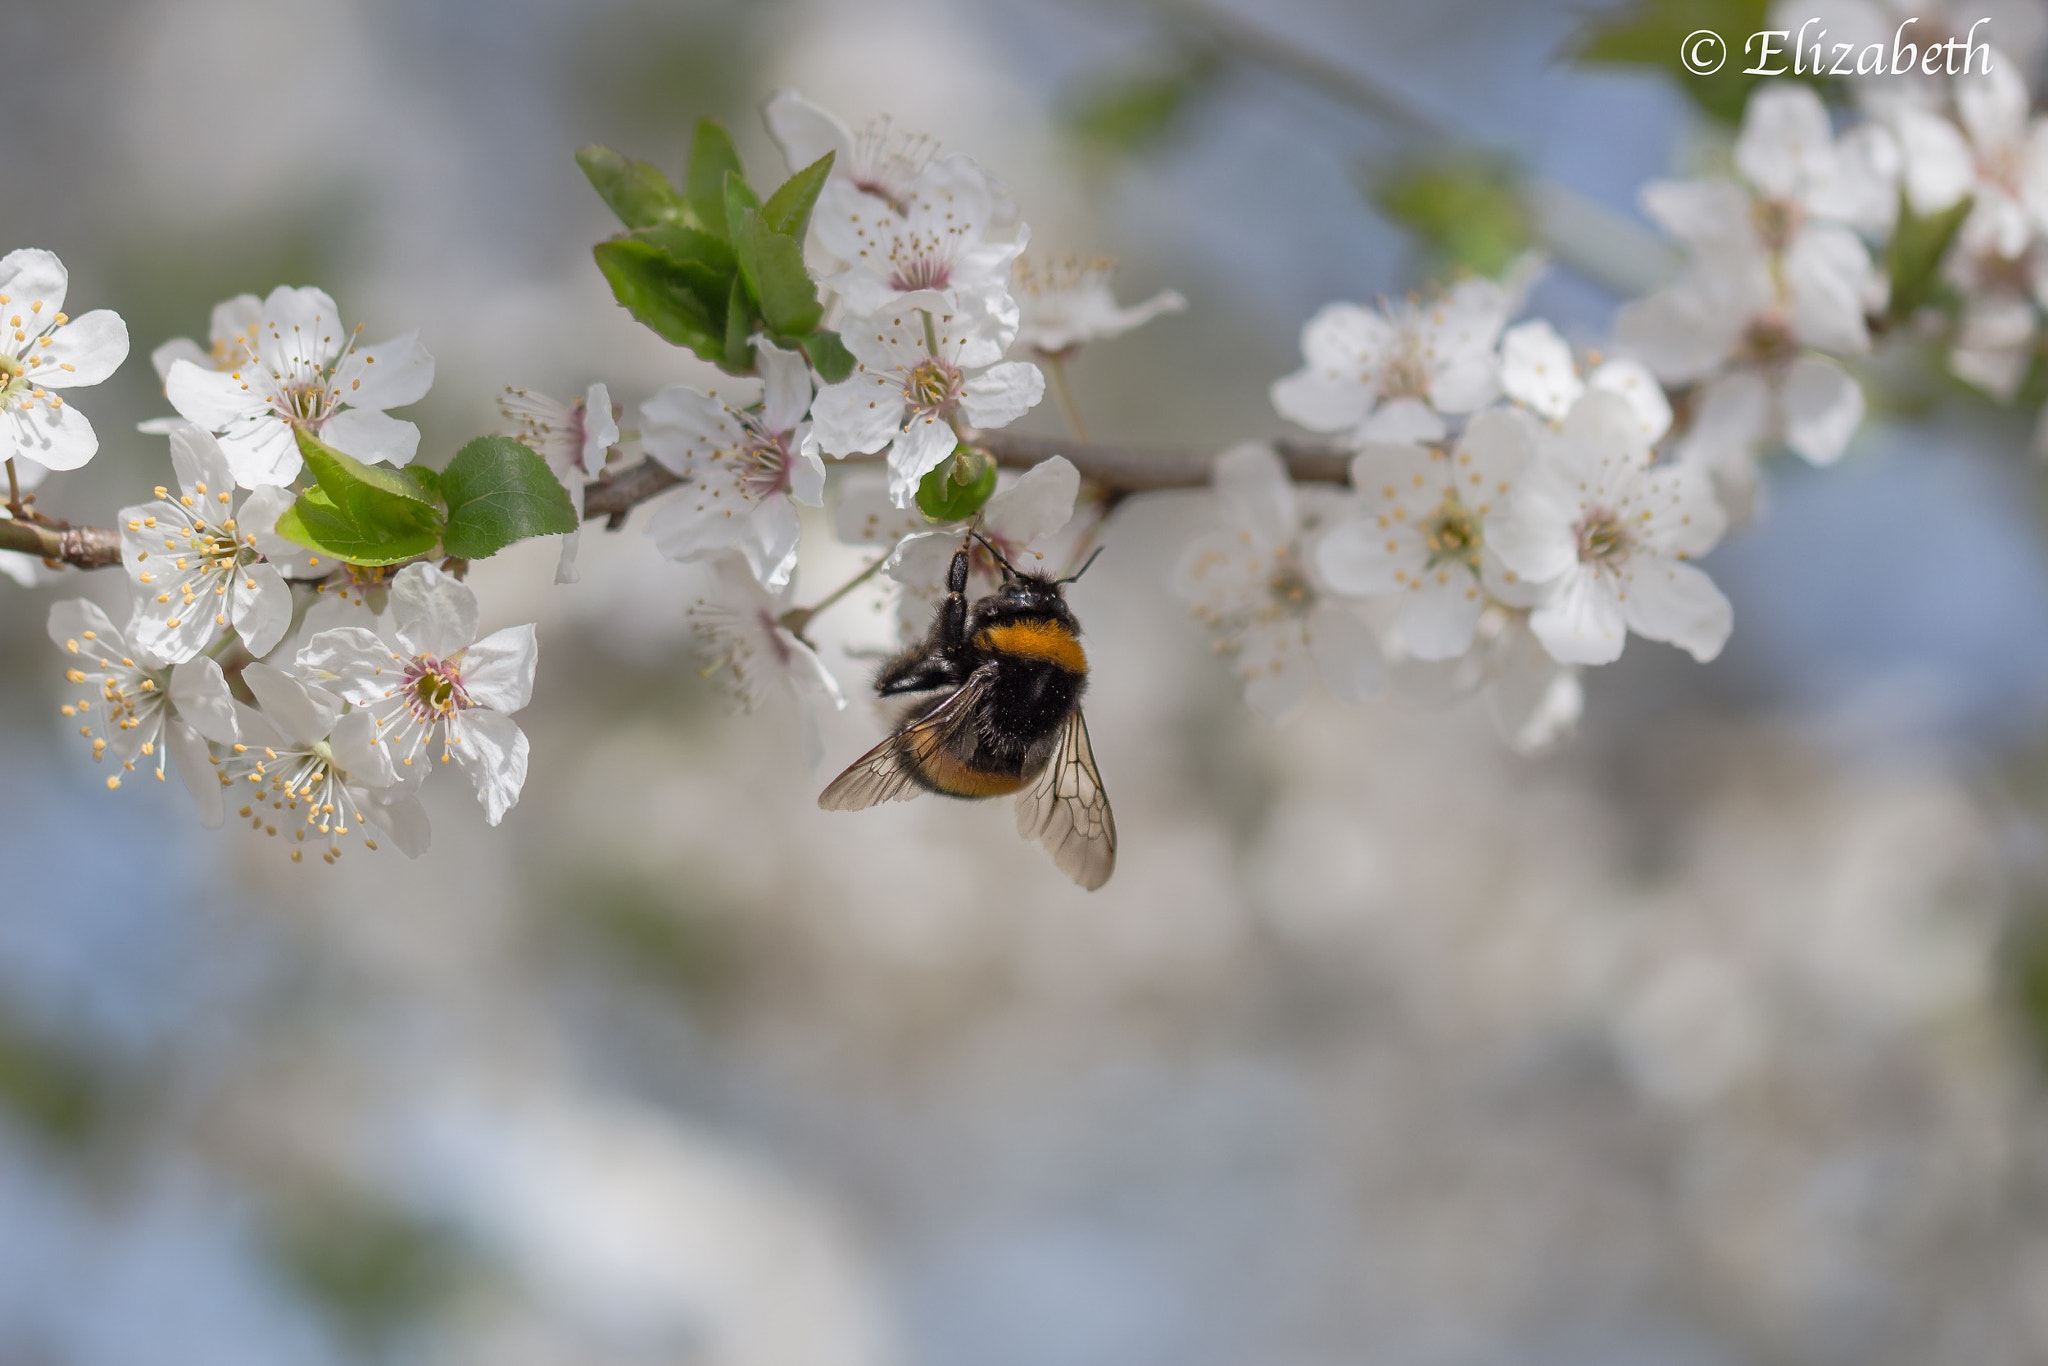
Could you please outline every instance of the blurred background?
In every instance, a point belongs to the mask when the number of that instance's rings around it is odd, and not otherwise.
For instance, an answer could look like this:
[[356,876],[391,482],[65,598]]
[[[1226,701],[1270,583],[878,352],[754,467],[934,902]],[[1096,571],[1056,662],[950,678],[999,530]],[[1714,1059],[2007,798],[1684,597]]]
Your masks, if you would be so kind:
[[[995,809],[924,801],[847,818],[814,809],[815,790],[877,734],[860,701],[828,728],[826,771],[809,771],[790,711],[732,717],[692,661],[682,612],[696,581],[637,534],[585,535],[582,584],[553,586],[554,546],[532,543],[475,570],[487,628],[538,619],[542,650],[526,796],[495,832],[458,781],[429,785],[435,847],[420,861],[355,849],[331,870],[245,830],[201,831],[175,782],[112,792],[56,712],[62,673],[41,625],[54,596],[122,597],[106,573],[0,597],[0,1366],[485,1363],[495,1366],[1197,1366],[2024,1363],[2048,1359],[2048,922],[2041,817],[2048,800],[2048,519],[2029,421],[1942,398],[1874,421],[1838,470],[1771,469],[1764,515],[1707,563],[1737,607],[1730,649],[1708,668],[1646,641],[1591,677],[1585,730],[1542,759],[1511,756],[1475,706],[1316,703],[1281,728],[1257,721],[1162,578],[1207,511],[1199,494],[1134,501],[1075,600],[1097,668],[1089,715],[1124,842],[1110,887],[1081,894]],[[1234,0],[1238,17],[1401,103],[1379,118],[1186,9],[1127,0],[71,0],[7,6],[0,244],[51,247],[71,266],[74,308],[117,307],[136,342],[124,371],[83,403],[105,442],[92,466],[44,485],[45,509],[97,523],[168,475],[167,450],[132,424],[166,411],[146,355],[233,292],[318,282],[375,338],[418,326],[440,373],[417,419],[433,463],[497,422],[492,399],[507,382],[567,397],[600,378],[628,405],[703,370],[618,310],[588,254],[613,225],[571,158],[593,140],[679,170],[696,117],[723,117],[762,183],[783,170],[755,109],[787,84],[858,123],[881,111],[971,154],[1010,184],[1043,250],[1117,255],[1124,298],[1176,287],[1192,307],[1083,357],[1075,380],[1098,437],[1203,447],[1280,430],[1264,396],[1316,306],[1413,289],[1435,264],[1388,207],[1387,174],[1461,149],[1634,220],[1637,186],[1712,154],[1705,123],[1668,79],[1561,60],[1586,14],[1551,0]],[[1558,268],[1531,304],[1582,343],[1605,334],[1617,296]],[[856,688],[891,618],[878,597],[820,619],[829,659]]]

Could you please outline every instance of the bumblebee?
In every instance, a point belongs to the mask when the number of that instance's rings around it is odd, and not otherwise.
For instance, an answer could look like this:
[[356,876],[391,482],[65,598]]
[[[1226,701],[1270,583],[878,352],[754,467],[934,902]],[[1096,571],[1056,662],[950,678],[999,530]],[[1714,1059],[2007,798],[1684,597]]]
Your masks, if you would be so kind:
[[878,695],[911,697],[892,734],[847,768],[818,798],[824,810],[856,810],[929,792],[970,800],[1014,794],[1020,835],[1042,841],[1062,870],[1089,891],[1106,883],[1114,867],[1117,834],[1079,705],[1089,668],[1063,589],[1088,568],[1061,580],[1017,571],[984,539],[1004,574],[1000,588],[968,605],[969,542],[964,542],[950,564],[947,589],[926,639],[884,665],[875,683]]

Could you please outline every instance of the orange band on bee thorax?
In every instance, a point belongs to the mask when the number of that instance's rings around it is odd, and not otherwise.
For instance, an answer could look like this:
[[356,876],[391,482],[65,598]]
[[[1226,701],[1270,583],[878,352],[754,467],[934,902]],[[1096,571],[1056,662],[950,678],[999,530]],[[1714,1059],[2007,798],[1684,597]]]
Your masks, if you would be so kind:
[[1050,620],[1032,620],[997,624],[986,628],[977,635],[976,642],[981,648],[1004,654],[1045,661],[1067,672],[1085,675],[1088,667],[1085,653],[1075,635],[1061,623]]

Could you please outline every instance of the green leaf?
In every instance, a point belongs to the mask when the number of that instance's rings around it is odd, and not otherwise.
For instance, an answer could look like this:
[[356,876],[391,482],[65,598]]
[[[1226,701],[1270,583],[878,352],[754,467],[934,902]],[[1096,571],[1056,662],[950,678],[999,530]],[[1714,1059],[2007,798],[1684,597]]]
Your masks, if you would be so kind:
[[747,213],[758,213],[760,206],[759,197],[736,171],[728,176],[723,189],[723,210],[728,239],[737,250],[740,225]]
[[[1768,0],[1634,0],[1593,16],[1567,44],[1566,53],[1580,64],[1648,67],[1671,75],[1682,93],[1711,117],[1731,125],[1739,122],[1752,87],[1765,77],[1745,74],[1745,68],[1757,65],[1755,48],[1746,54],[1742,47],[1749,36],[1768,28]],[[1700,75],[1686,68],[1682,58],[1690,38],[1704,29],[1724,39],[1718,70]],[[1789,52],[1781,65],[1790,67]]]
[[449,555],[471,560],[487,558],[515,541],[536,536],[565,534],[576,530],[579,522],[567,492],[542,458],[511,437],[482,436],[464,446],[441,473],[440,482],[449,509],[443,545]]
[[704,276],[672,260],[659,246],[632,238],[622,238],[600,243],[594,249],[594,256],[618,300],[633,317],[670,342],[689,348],[705,359],[716,363],[723,360],[723,318],[714,318],[699,292]]
[[824,313],[818,290],[805,267],[801,245],[796,239],[769,230],[758,211],[742,208],[735,218],[733,239],[743,279],[771,330],[783,333],[807,333],[816,328]]
[[1974,197],[1967,197],[1947,209],[1923,216],[1914,212],[1902,192],[1896,228],[1886,250],[1885,265],[1891,283],[1888,315],[1895,321],[1905,321],[1924,308],[1943,306],[1954,301],[1954,289],[1942,277],[1939,269],[1956,234],[1973,207]]
[[681,220],[690,213],[688,204],[656,167],[646,162],[630,160],[609,148],[593,144],[577,150],[576,160],[599,195],[627,227],[636,228]]
[[1214,50],[1192,46],[1161,61],[1089,77],[1061,98],[1060,120],[1081,141],[1103,151],[1126,155],[1153,150],[1170,140],[1185,124],[1188,115],[1215,84],[1223,65]]
[[633,239],[650,243],[679,265],[700,267],[720,280],[721,287],[737,268],[737,260],[731,248],[724,239],[682,223],[669,223],[639,229],[629,234]]
[[750,340],[755,330],[755,320],[742,279],[737,274],[732,278],[726,309],[725,334],[725,368],[732,374],[752,374],[755,364],[755,354]]
[[328,446],[301,429],[295,433],[300,453],[318,486],[302,494],[278,521],[278,533],[298,543],[353,564],[388,565],[428,553],[440,539],[441,513],[417,481],[399,470],[369,465]]
[[1370,197],[1383,214],[1427,243],[1438,269],[1464,268],[1487,276],[1497,276],[1533,243],[1533,224],[1515,171],[1506,161],[1483,155],[1446,153],[1407,163],[1377,177],[1369,187]]
[[819,329],[806,336],[795,340],[823,382],[829,384],[841,382],[851,374],[855,366],[855,359],[835,331]]
[[700,227],[718,237],[726,237],[727,176],[732,175],[744,181],[743,165],[727,131],[716,120],[704,119],[697,123],[687,175],[687,199]]
[[996,490],[997,464],[983,453],[961,446],[948,458],[921,480],[917,494],[917,504],[927,518],[936,522],[964,521],[979,512]]
[[829,176],[837,153],[828,152],[824,156],[796,173],[772,194],[761,210],[762,219],[772,231],[789,236],[801,243],[805,237],[811,212]]

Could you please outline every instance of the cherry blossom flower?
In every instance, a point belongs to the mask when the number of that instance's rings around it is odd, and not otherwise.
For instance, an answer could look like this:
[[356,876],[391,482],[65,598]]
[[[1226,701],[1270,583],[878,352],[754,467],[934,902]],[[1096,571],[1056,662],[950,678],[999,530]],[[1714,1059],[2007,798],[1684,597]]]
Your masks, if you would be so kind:
[[417,858],[428,846],[431,831],[425,811],[412,789],[398,788],[388,752],[375,742],[375,722],[366,710],[343,711],[340,697],[264,663],[245,667],[242,677],[263,709],[239,708],[241,736],[221,762],[221,785],[245,800],[237,814],[271,837],[279,835],[281,821],[292,844],[291,858],[300,860],[304,843],[325,844],[321,858],[330,863],[340,856],[343,838],[354,832],[372,852],[378,848],[369,826],[383,829],[406,856]]
[[[206,741],[232,743],[239,735],[233,699],[219,663],[204,657],[171,665],[129,643],[97,604],[82,598],[54,603],[48,616],[48,634],[70,660],[66,680],[79,688],[79,696],[63,705],[62,714],[79,722],[80,734],[90,740],[95,761],[111,758],[126,772],[134,772],[140,762],[154,758],[156,777],[162,782],[166,755],[172,756],[207,825],[220,824],[222,804]],[[120,773],[107,779],[109,789],[121,786]]]
[[1519,303],[1519,290],[1477,277],[1461,283],[1437,300],[1384,305],[1376,310],[1347,302],[1327,305],[1304,328],[1301,341],[1306,367],[1273,383],[1270,397],[1280,415],[1313,431],[1339,434],[1356,446],[1369,441],[1436,441],[1446,434],[1444,415],[1470,413],[1498,396],[1494,351],[1501,332]]
[[[1071,526],[1080,485],[1079,471],[1063,456],[1055,456],[1030,468],[990,497],[973,526],[1016,569],[1029,573],[1047,573],[1048,548]],[[929,626],[934,605],[943,594],[953,555],[961,548],[966,523],[954,527],[919,531],[900,539],[884,571],[902,587],[898,611],[907,635],[920,636]],[[970,599],[993,590],[1000,579],[1000,566],[981,540],[970,543]]]
[[1627,631],[1680,646],[1703,662],[1718,654],[1732,626],[1732,608],[1706,575],[1686,561],[1713,547],[1726,525],[1703,470],[1687,465],[1650,466],[1650,449],[1635,411],[1618,395],[1595,390],[1578,400],[1559,430],[1537,432],[1535,459],[1516,479],[1506,509],[1488,522],[1488,538],[1504,565],[1543,593],[1529,625],[1551,655],[1563,663],[1604,664],[1619,658]]
[[184,359],[174,360],[165,379],[167,397],[182,417],[218,435],[236,479],[244,488],[291,484],[302,466],[294,431],[306,431],[338,450],[366,461],[407,464],[418,451],[419,429],[384,410],[418,402],[431,387],[435,363],[413,332],[369,347],[356,344],[360,329],[344,330],[335,301],[321,289],[280,286],[264,300],[258,321],[255,360],[224,372]]
[[776,91],[764,105],[764,120],[783,151],[792,172],[805,168],[829,152],[835,155],[830,177],[900,213],[908,201],[910,186],[935,157],[939,145],[927,136],[899,133],[885,117],[872,122],[856,135],[835,116],[790,89]]
[[406,565],[393,579],[390,590],[389,640],[364,627],[341,627],[313,636],[297,657],[294,672],[303,680],[325,686],[372,717],[376,728],[370,743],[386,747],[401,781],[422,781],[425,772],[414,763],[438,738],[442,763],[452,759],[470,776],[490,825],[497,825],[517,801],[526,775],[530,745],[511,715],[529,701],[538,653],[532,624],[506,628],[479,640],[477,597],[466,585],[431,564]]
[[1174,290],[1162,291],[1142,303],[1127,307],[1117,305],[1108,284],[1116,262],[1103,258],[1059,258],[1042,263],[1021,255],[1012,268],[1011,287],[1020,306],[1020,324],[1014,347],[1048,356],[1067,356],[1089,342],[1117,337],[1159,316],[1184,310],[1187,301]]
[[787,592],[772,592],[763,586],[742,557],[729,551],[709,563],[706,581],[687,610],[689,626],[705,661],[701,672],[735,698],[743,710],[751,712],[775,695],[794,698],[801,714],[806,762],[814,767],[823,759],[824,747],[815,712],[821,703],[842,710],[847,701],[835,678],[812,648],[782,621],[789,604]]
[[1017,308],[1008,291],[1012,263],[1024,249],[1029,233],[1019,224],[997,227],[1006,207],[982,170],[965,156],[939,156],[902,189],[892,212],[878,211],[873,197],[844,180],[830,181],[820,195],[811,223],[819,245],[847,266],[824,280],[852,314],[871,314],[901,307],[900,299],[933,290],[956,300],[973,300],[1015,329]]
[[157,501],[120,510],[123,562],[138,595],[133,629],[138,645],[168,662],[183,662],[205,651],[231,623],[249,652],[260,657],[276,645],[292,620],[292,595],[277,567],[262,558],[263,543],[278,544],[274,523],[293,500],[289,489],[257,489],[236,507],[234,478],[220,445],[210,433],[183,422],[169,439],[180,494],[158,486]]
[[892,498],[901,508],[911,506],[921,479],[954,452],[958,439],[953,423],[956,415],[981,428],[1006,426],[1042,399],[1045,378],[1035,365],[1000,359],[1015,334],[1015,322],[990,314],[973,299],[957,304],[935,292],[906,295],[890,312],[845,321],[840,335],[858,363],[852,377],[819,391],[812,405],[813,428],[807,444],[835,457],[888,450]]
[[[1802,85],[1769,82],[1751,96],[1735,160],[1748,185],[1727,181],[1653,182],[1642,194],[1650,216],[1693,249],[1694,263],[1677,283],[1624,307],[1617,321],[1616,338],[1667,383],[1709,382],[1702,403],[1719,402],[1724,413],[1755,414],[1755,423],[1744,432],[1724,423],[1723,436],[1753,450],[1780,441],[1814,465],[1838,460],[1864,416],[1864,397],[1856,381],[1828,356],[1864,354],[1871,344],[1865,315],[1884,307],[1889,284],[1856,231],[1888,229],[1898,174],[1898,153],[1884,129],[1872,124],[1836,140],[1819,97]],[[1736,398],[1711,392],[1724,384],[1752,390]]]
[[1524,422],[1511,412],[1494,409],[1475,415],[1454,450],[1399,444],[1370,444],[1351,462],[1351,482],[1359,497],[1354,511],[1338,517],[1315,547],[1313,563],[1332,591],[1361,596],[1398,595],[1388,646],[1420,660],[1446,660],[1466,654],[1489,596],[1509,596],[1514,575],[1503,569],[1488,545],[1486,521],[1505,504],[1512,480],[1529,456],[1530,437]]
[[1250,707],[1271,719],[1283,718],[1307,698],[1315,671],[1340,699],[1359,700],[1378,689],[1382,675],[1379,653],[1368,624],[1351,605],[1331,596],[1315,579],[1306,548],[1329,512],[1327,500],[1293,486],[1279,457],[1267,445],[1249,444],[1234,448],[1217,460],[1214,475],[1215,500],[1224,525],[1193,540],[1172,570],[1170,585],[1218,635],[1218,649],[1234,656]]
[[73,320],[62,311],[68,286],[68,271],[53,253],[35,249],[16,249],[0,259],[0,318],[6,325],[0,336],[0,460],[30,461],[27,472],[76,469],[87,463],[98,450],[98,439],[89,421],[56,391],[95,385],[107,379],[126,358],[130,344],[125,322],[112,310],[93,310]]
[[795,504],[822,505],[825,468],[815,448],[805,448],[813,382],[804,357],[762,340],[755,345],[762,381],[758,394],[743,381],[739,393],[711,394],[672,384],[641,406],[642,443],[650,457],[685,481],[685,489],[662,505],[649,520],[648,533],[665,556],[685,562],[712,558],[737,548],[765,586],[776,591],[788,584],[796,566],[801,526]]
[[1661,385],[1643,364],[1627,358],[1598,361],[1589,375],[1582,375],[1568,343],[1546,322],[1539,320],[1511,327],[1501,341],[1501,385],[1507,396],[1554,424],[1562,421],[1589,387],[1614,393],[1626,400],[1637,414],[1646,441],[1654,445],[1670,428],[1673,411]]
[[[534,391],[508,386],[499,397],[498,407],[513,429],[507,433],[541,456],[563,484],[579,522],[583,517],[585,483],[601,474],[610,451],[620,438],[613,407],[606,385],[593,382],[584,395],[567,404]],[[564,535],[555,582],[568,584],[577,580],[575,564],[581,530]]]
[[[257,357],[256,340],[264,302],[253,294],[242,294],[217,304],[211,313],[209,343],[206,347],[187,337],[172,338],[151,352],[151,361],[161,383],[167,384],[170,368],[181,359],[216,372],[235,371],[254,363]],[[148,434],[168,434],[184,422],[183,418],[175,416],[145,420],[137,428]]]

